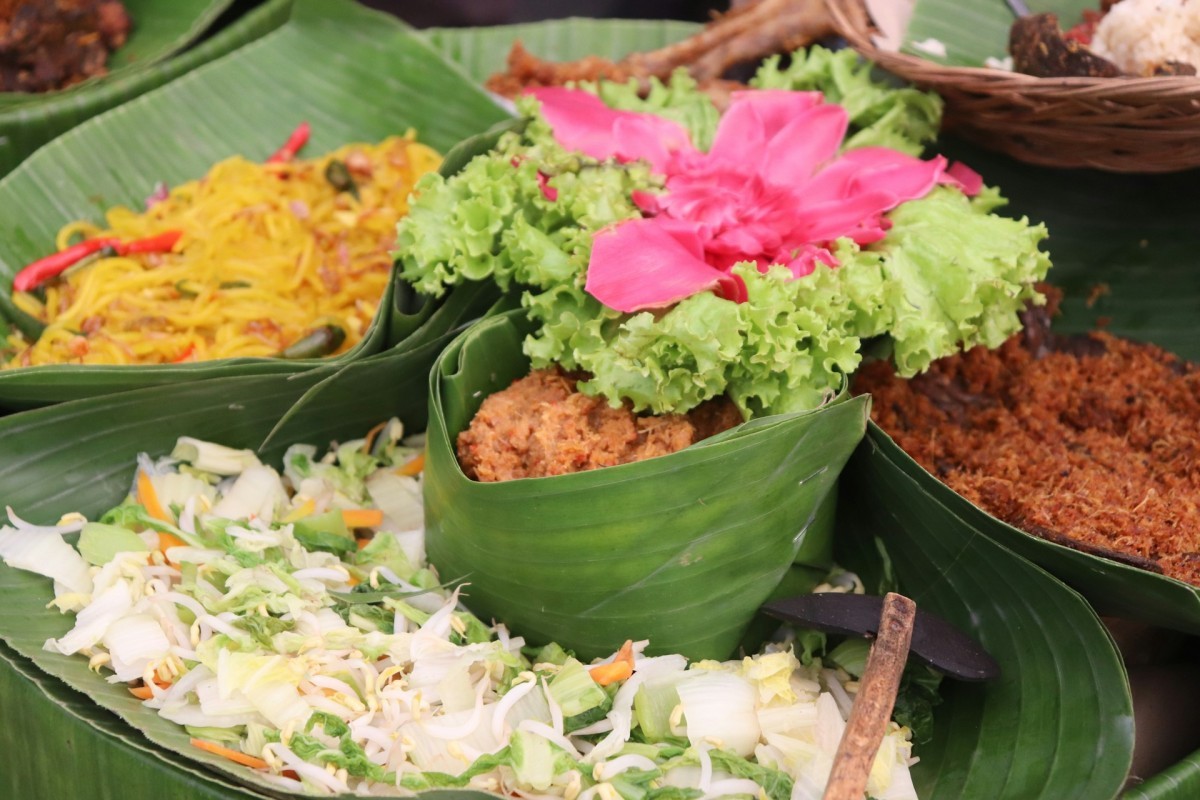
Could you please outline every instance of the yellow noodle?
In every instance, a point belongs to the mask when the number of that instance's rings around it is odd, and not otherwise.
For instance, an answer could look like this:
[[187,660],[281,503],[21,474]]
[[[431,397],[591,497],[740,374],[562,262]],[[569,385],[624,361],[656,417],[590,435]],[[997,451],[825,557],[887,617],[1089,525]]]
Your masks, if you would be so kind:
[[[352,144],[319,159],[282,164],[258,164],[236,156],[216,164],[204,178],[173,188],[168,197],[145,212],[116,206],[106,214],[107,227],[79,220],[62,227],[55,242],[60,250],[84,238],[113,237],[126,242],[180,229],[183,233],[173,253],[104,258],[71,270],[44,287],[45,302],[30,294],[14,293],[15,305],[48,325],[39,340],[31,345],[14,332],[4,348],[14,353],[0,368],[59,363],[148,364],[233,357],[274,355],[322,324],[338,325],[347,333],[341,352],[355,345],[368,328],[389,280],[395,224],[407,211],[407,200],[418,177],[440,166],[438,153],[415,142],[411,134],[374,145]],[[335,192],[323,174],[333,158],[350,164],[360,197]],[[220,288],[241,281],[249,286]]]

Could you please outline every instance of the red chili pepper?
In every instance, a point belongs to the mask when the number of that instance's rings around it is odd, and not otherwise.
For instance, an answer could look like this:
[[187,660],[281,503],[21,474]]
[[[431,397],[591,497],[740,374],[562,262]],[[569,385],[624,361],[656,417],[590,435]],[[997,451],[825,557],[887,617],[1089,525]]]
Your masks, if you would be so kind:
[[119,255],[125,255],[141,253],[166,253],[171,251],[182,236],[183,232],[179,230],[170,230],[154,236],[123,243],[116,243],[114,247]]
[[188,344],[188,345],[176,358],[172,359],[172,363],[182,363],[190,359],[195,354],[195,343],[193,342]]
[[40,286],[82,260],[106,248],[111,248],[118,256],[141,253],[165,253],[171,251],[182,235],[182,231],[172,230],[158,235],[124,243],[114,237],[104,237],[86,240],[31,263],[16,274],[13,283],[14,291],[28,292]]
[[115,246],[118,241],[114,238],[98,238],[81,242],[49,256],[36,260],[19,271],[12,282],[14,291],[28,292],[60,274],[74,264],[108,246]]
[[303,121],[292,133],[282,147],[267,159],[266,163],[283,163],[292,161],[309,140],[311,129],[309,123]]

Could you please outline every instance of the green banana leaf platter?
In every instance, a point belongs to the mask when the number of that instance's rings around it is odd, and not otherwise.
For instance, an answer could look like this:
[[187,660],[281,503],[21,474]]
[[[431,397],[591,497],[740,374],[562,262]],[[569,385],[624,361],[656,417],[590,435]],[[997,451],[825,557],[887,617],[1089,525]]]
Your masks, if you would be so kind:
[[[982,66],[988,57],[1000,58],[1006,54],[1010,28],[1015,18],[1013,10],[1006,3],[983,0],[916,0],[901,49],[906,53],[951,66]],[[1090,0],[1033,0],[1027,4],[1033,13],[1055,12],[1065,29],[1081,19],[1085,10],[1098,10],[1099,4]],[[946,55],[933,54],[913,46],[913,42],[921,42],[931,38],[941,42],[946,46]]]
[[[1124,668],[1108,632],[1083,597],[971,525],[940,494],[876,455],[868,443],[851,459],[840,481],[835,555],[838,562],[859,571],[875,589],[888,573],[923,607],[947,617],[977,637],[1000,660],[1004,676],[994,684],[945,686],[932,741],[922,746],[914,775],[922,798],[1109,798],[1120,792],[1130,765],[1133,741],[1132,703]],[[255,449],[275,460],[289,443],[356,436],[383,418],[398,414],[413,431],[424,427],[429,415],[430,369],[462,323],[505,303],[485,292],[453,294],[443,305],[424,305],[397,285],[377,352],[276,373],[223,364],[225,371],[137,379],[60,377],[0,387],[0,406],[25,407],[67,402],[0,418],[0,501],[33,521],[51,521],[70,509],[94,514],[127,493],[136,452],[166,453],[178,435],[195,435]],[[464,89],[462,105],[416,96],[385,69],[429,70],[432,52],[395,24],[335,0],[297,0],[294,18],[282,29],[62,137],[47,148],[67,163],[56,179],[98,170],[107,176],[113,199],[135,202],[182,157],[191,167],[170,174],[191,178],[229,151],[213,141],[222,130],[239,129],[237,152],[269,152],[293,123],[278,98],[306,104],[313,95],[341,98],[312,117],[318,150],[351,136],[380,137],[390,132],[388,118],[351,124],[367,96],[376,115],[393,106],[414,105],[435,119],[420,134],[440,149],[506,118],[481,91]],[[278,796],[278,791],[239,767],[191,748],[181,731],[144,710],[127,692],[104,682],[82,664],[41,650],[44,639],[61,634],[70,621],[43,608],[51,593],[42,579],[0,568],[0,706],[23,721],[0,734],[6,764],[0,772],[0,796],[30,798],[87,795],[108,798]],[[695,28],[574,20],[520,28],[529,50],[546,57],[609,56],[666,43]],[[1045,174],[982,159],[970,162],[1017,200],[1015,208],[1050,222],[1060,269],[1070,281],[1087,281],[1087,262],[1060,253],[1054,193],[1032,191]],[[510,29],[430,32],[434,47],[461,59],[476,80],[500,67],[514,37]],[[164,125],[197,104],[208,111],[187,141],[201,156],[159,157],[145,129],[103,127],[129,113]],[[0,199],[39,203],[52,220],[25,220],[27,250],[36,255],[72,206],[58,207],[42,173],[0,184]],[[255,81],[275,82],[263,101],[288,119],[267,130],[270,113],[243,127],[221,101],[223,86],[253,90]],[[1131,798],[1194,797],[1200,761],[1193,757],[1134,790]],[[1087,254],[1113,236],[1115,216],[1077,228]],[[1182,261],[1167,272],[1184,287],[1166,301],[1183,314],[1196,283]],[[707,446],[728,447],[777,426],[765,420]],[[119,160],[112,167],[88,158],[88,130]],[[1126,316],[1107,308],[1119,332],[1135,334],[1140,315],[1136,308]],[[5,271],[14,230],[0,230],[0,275]],[[457,69],[434,60],[440,80],[463,80]],[[316,44],[329,54],[319,66],[299,52]],[[150,168],[140,171],[122,148],[145,153]],[[1068,324],[1088,325],[1079,309],[1068,305]],[[53,398],[57,381],[74,386],[73,393]],[[481,326],[457,341],[460,346],[490,330]],[[460,397],[455,415],[461,421],[472,399]],[[325,83],[325,70],[346,78],[340,86]],[[629,30],[655,31],[629,45]],[[488,322],[493,335],[508,318],[501,315]],[[706,597],[693,597],[699,615],[707,612]],[[68,195],[87,197],[67,180]]]
[[63,90],[44,93],[0,93],[0,176],[6,174],[38,147],[86,119],[159,86],[280,26],[288,17],[292,0],[127,0],[126,5],[135,24],[125,45],[110,56],[107,74]]
[[[988,175],[1002,175],[1000,183],[1012,201],[1012,210],[1045,221],[1051,232],[1050,246],[1054,264],[1049,279],[1064,290],[1063,315],[1053,326],[1060,332],[1079,333],[1102,327],[1115,335],[1151,342],[1190,360],[1200,359],[1200,341],[1193,328],[1200,312],[1200,273],[1194,264],[1200,236],[1194,224],[1194,202],[1187,201],[1196,173],[1167,176],[1117,176],[1095,172],[1063,172],[1052,176],[1053,190],[1047,191],[1046,171],[1019,165],[978,149],[957,145],[954,154]],[[873,423],[868,433],[870,458],[913,478],[965,524],[1045,568],[1085,595],[1101,613],[1200,635],[1200,589],[1161,575],[1038,538],[997,520],[944,486],[906,454]]]
[[[358,6],[346,0],[299,0],[286,26],[161,88],[73,129],[35,154],[0,183],[0,285],[0,319],[20,317],[6,289],[19,268],[52,250],[56,229],[73,219],[102,217],[104,209],[117,203],[139,207],[158,180],[171,185],[202,176],[214,162],[235,154],[264,157],[274,151],[302,119],[313,124],[313,138],[306,152],[319,154],[349,141],[375,141],[412,127],[423,141],[440,151],[509,117],[486,93],[394,18]],[[371,329],[355,349],[335,358],[318,360],[230,359],[179,365],[131,366],[56,365],[0,371],[0,408],[9,411],[152,385],[231,375],[294,374],[324,363],[342,364],[380,350],[399,335],[391,326],[392,298],[385,297]]]
[[126,73],[143,66],[150,66],[168,59],[197,40],[234,4],[235,0],[176,0],[172,2],[157,0],[124,0],[124,5],[130,17],[132,24],[124,44],[112,52],[106,62],[107,73],[64,89],[38,93],[14,92],[0,92],[0,108],[40,104],[57,97],[71,95],[116,80]]

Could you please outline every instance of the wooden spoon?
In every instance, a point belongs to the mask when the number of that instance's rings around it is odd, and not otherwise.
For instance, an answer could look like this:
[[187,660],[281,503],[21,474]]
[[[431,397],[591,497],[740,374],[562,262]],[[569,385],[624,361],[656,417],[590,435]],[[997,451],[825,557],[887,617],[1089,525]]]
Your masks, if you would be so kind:
[[836,753],[823,800],[863,800],[871,767],[888,726],[907,659],[916,616],[916,603],[909,598],[890,592],[884,599],[877,637],[872,645],[847,724]]

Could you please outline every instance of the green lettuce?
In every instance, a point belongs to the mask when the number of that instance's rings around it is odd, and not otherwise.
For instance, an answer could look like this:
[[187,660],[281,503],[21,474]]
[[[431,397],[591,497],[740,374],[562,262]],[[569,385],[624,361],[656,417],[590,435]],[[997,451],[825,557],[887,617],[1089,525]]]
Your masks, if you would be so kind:
[[[522,131],[505,133],[494,151],[474,158],[455,176],[428,175],[420,182],[409,214],[398,227],[397,254],[402,276],[419,292],[439,296],[456,283],[487,280],[518,294],[535,327],[523,346],[535,369],[555,365],[588,373],[579,390],[640,411],[684,412],[712,398],[727,394],[747,417],[812,409],[829,400],[859,365],[867,346],[891,353],[902,375],[915,375],[937,358],[977,344],[995,346],[1020,328],[1017,312],[1029,301],[1042,302],[1032,284],[1045,276],[1050,261],[1038,248],[1046,229],[990,213],[1005,202],[993,188],[969,199],[956,189],[941,186],[922,199],[903,204],[889,215],[893,227],[883,240],[862,249],[846,238],[831,248],[839,263],[795,280],[782,266],[762,273],[748,263],[733,268],[747,284],[748,301],[736,304],[706,292],[689,297],[670,308],[626,314],[606,307],[583,290],[593,235],[606,226],[640,216],[631,195],[662,190],[662,182],[643,165],[597,161],[559,146],[531,98],[519,102],[531,121]],[[779,59],[768,60],[754,81],[758,87],[824,91],[829,101],[844,103],[852,119],[846,146],[885,145],[913,154],[936,133],[942,107],[937,96],[876,81],[852,52],[833,53],[815,48],[781,68]],[[633,85],[605,84],[594,88],[606,102],[627,110],[652,111],[687,125],[697,140],[710,139],[717,119],[712,103],[682,74],[640,98]]]

